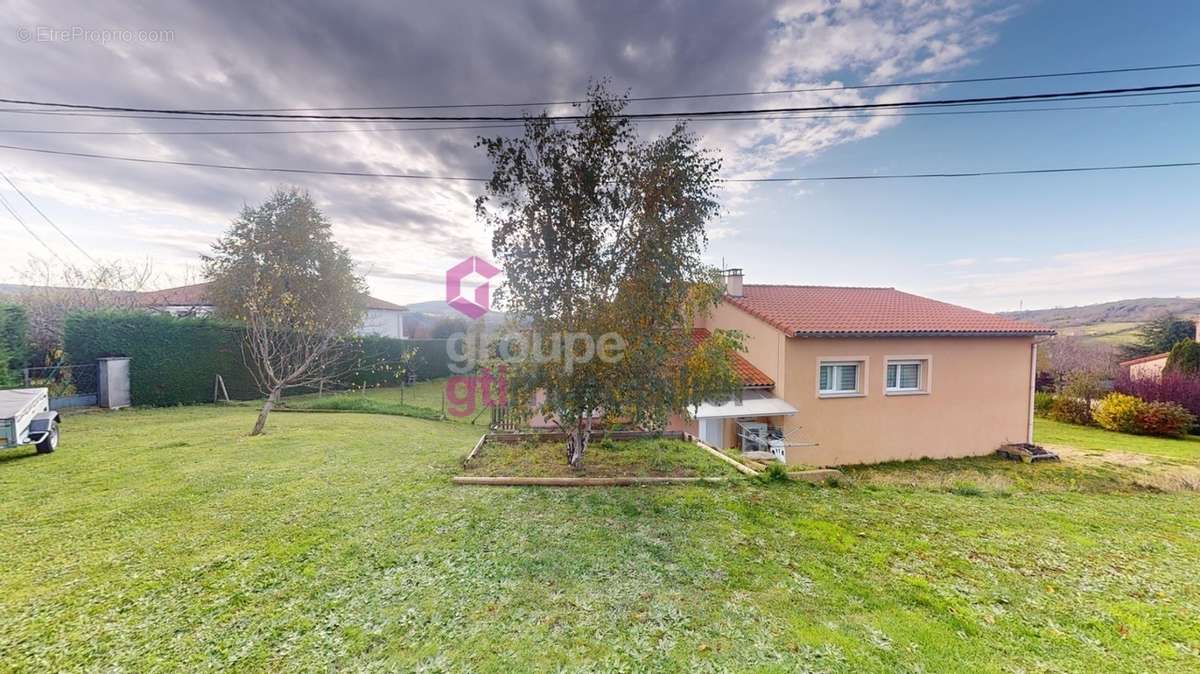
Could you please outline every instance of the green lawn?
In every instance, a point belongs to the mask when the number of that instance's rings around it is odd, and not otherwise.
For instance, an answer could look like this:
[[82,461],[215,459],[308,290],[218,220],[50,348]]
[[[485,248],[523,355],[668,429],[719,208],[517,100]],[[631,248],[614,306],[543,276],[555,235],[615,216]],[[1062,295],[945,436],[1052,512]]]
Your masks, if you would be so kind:
[[446,378],[415,382],[412,386],[379,388],[317,396],[311,394],[287,397],[288,406],[303,407],[317,400],[324,401],[322,405],[328,405],[330,400],[354,398],[364,398],[373,402],[367,403],[375,413],[403,413],[404,409],[398,405],[421,408],[441,414],[449,421],[476,425],[485,430],[491,422],[490,412],[482,405],[482,390],[475,391],[475,404],[472,412],[466,405],[456,405],[453,400],[444,400],[447,382]]
[[[715,485],[571,489],[455,487],[449,483],[480,431],[467,425],[393,416],[345,414],[277,414],[264,437],[247,438],[255,410],[231,405],[69,416],[59,452],[42,456],[23,449],[0,454],[0,660],[5,671],[286,670],[313,671],[928,671],[1193,671],[1200,668],[1199,497],[1194,491],[1158,492],[1117,479],[1070,481],[1061,471],[1128,471],[1124,465],[1020,465],[991,458],[937,464],[977,480],[905,484],[898,466],[856,470],[837,487],[741,480]],[[1001,491],[983,479],[995,475],[1024,477]]]
[[1115,433],[1096,428],[1068,424],[1040,418],[1035,421],[1035,436],[1039,443],[1069,446],[1084,450],[1113,451],[1151,455],[1191,462],[1200,463],[1200,436],[1189,436],[1184,439],[1163,438]]

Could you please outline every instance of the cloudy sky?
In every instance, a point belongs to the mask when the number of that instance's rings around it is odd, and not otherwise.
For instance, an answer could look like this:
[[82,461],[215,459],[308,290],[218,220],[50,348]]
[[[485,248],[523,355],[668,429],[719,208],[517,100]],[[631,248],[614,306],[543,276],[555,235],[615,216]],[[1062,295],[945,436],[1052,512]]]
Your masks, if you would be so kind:
[[[458,2],[196,2],[0,2],[0,97],[150,108],[273,108],[522,103],[579,98],[590,79],[605,77],[639,97],[1086,70],[1200,61],[1194,42],[1200,7],[1194,3],[1113,3],[1101,13],[1094,2],[975,3],[964,0],[885,2]],[[710,261],[746,268],[748,282],[891,286],[989,310],[1066,305],[1140,296],[1200,295],[1200,168],[1121,173],[1025,176],[951,180],[776,183],[730,189],[723,194],[725,214],[710,226]],[[58,156],[0,148],[0,169],[72,238],[99,258],[153,259],[161,286],[194,278],[197,258],[244,204],[259,202],[281,183],[310,190],[335,224],[337,236],[359,260],[375,295],[398,302],[438,299],[444,270],[466,255],[489,253],[488,234],[473,216],[477,184],[225,171]],[[725,177],[812,176],[1005,169],[1200,160],[1200,97],[1175,95],[1107,103],[1182,102],[1176,105],[1116,109],[915,116],[860,116],[696,122],[693,127],[723,156]],[[219,164],[463,176],[487,175],[488,166],[474,144],[477,134],[513,133],[512,129],[430,129],[430,124],[225,121],[29,113],[18,105],[0,105],[0,145]],[[1200,69],[1086,77],[633,104],[634,110],[799,106],[1200,82]],[[1,281],[22,282],[23,257],[49,255],[6,211],[0,210]],[[72,261],[84,259],[4,182],[0,193],[48,246]],[[481,112],[536,113],[540,107],[509,107]],[[642,134],[660,133],[662,125],[642,123]]]

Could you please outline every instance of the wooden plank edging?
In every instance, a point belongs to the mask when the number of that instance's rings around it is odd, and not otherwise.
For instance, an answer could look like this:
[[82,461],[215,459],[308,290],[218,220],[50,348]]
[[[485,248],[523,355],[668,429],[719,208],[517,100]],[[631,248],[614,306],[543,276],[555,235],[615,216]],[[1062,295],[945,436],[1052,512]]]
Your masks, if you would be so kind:
[[465,460],[466,462],[470,462],[476,455],[485,443],[488,437],[488,433],[484,433],[479,439],[473,448],[467,456]]
[[703,483],[721,483],[729,480],[725,477],[596,477],[592,478],[560,477],[505,477],[483,476],[454,476],[451,482],[457,485],[493,486],[546,486],[569,487],[594,486],[625,486]]
[[732,466],[740,472],[749,476],[756,476],[759,474],[749,467],[727,455],[697,439],[692,438],[695,444],[709,453]]

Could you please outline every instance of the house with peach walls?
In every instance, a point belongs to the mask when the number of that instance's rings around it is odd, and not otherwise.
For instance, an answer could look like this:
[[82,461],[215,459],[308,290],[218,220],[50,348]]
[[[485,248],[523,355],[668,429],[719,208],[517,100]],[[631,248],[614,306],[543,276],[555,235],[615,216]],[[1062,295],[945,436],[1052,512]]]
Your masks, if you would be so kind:
[[[1127,371],[1130,379],[1161,379],[1171,353],[1165,352],[1119,362],[1119,366]],[[1192,320],[1196,329],[1192,339],[1200,342],[1200,316]]]
[[703,404],[690,410],[692,418],[681,426],[712,446],[769,451],[789,464],[831,466],[913,459],[962,457],[990,454],[1002,445],[1032,441],[1033,399],[1037,344],[1055,333],[1051,329],[886,288],[745,284],[741,270],[727,270],[724,300],[695,326],[700,330],[734,329],[744,334],[746,349],[737,368],[749,386],[736,398]]

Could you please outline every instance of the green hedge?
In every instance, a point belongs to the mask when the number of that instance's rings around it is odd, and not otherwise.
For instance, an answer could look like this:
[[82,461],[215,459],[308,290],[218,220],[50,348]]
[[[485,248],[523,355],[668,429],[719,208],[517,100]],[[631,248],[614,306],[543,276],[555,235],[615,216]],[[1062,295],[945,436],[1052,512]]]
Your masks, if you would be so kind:
[[[72,363],[87,363],[106,356],[127,356],[131,358],[130,372],[132,401],[138,405],[166,405],[212,401],[214,375],[221,374],[230,398],[246,400],[261,397],[250,372],[244,364],[241,348],[245,328],[241,324],[205,318],[176,318],[165,314],[104,311],[72,313],[66,320],[65,349]],[[448,376],[449,363],[444,340],[402,340],[380,337],[366,337],[358,339],[350,357],[353,372],[342,382],[343,386],[384,386],[398,383],[404,374],[399,365],[407,351],[414,352],[408,366],[421,379]]]
[[238,324],[199,318],[176,318],[170,315],[135,312],[103,311],[74,313],[68,316],[65,323],[64,347],[71,362],[79,364],[93,362],[100,357],[125,356],[130,357],[130,384],[133,403],[140,405],[168,405],[212,400],[215,374],[222,375],[230,397],[236,399],[250,399],[260,397],[257,388],[242,359],[241,344],[244,329]]
[[28,319],[25,309],[18,305],[0,305],[0,350],[6,354],[8,369],[18,370],[27,366],[27,360],[29,355]]

